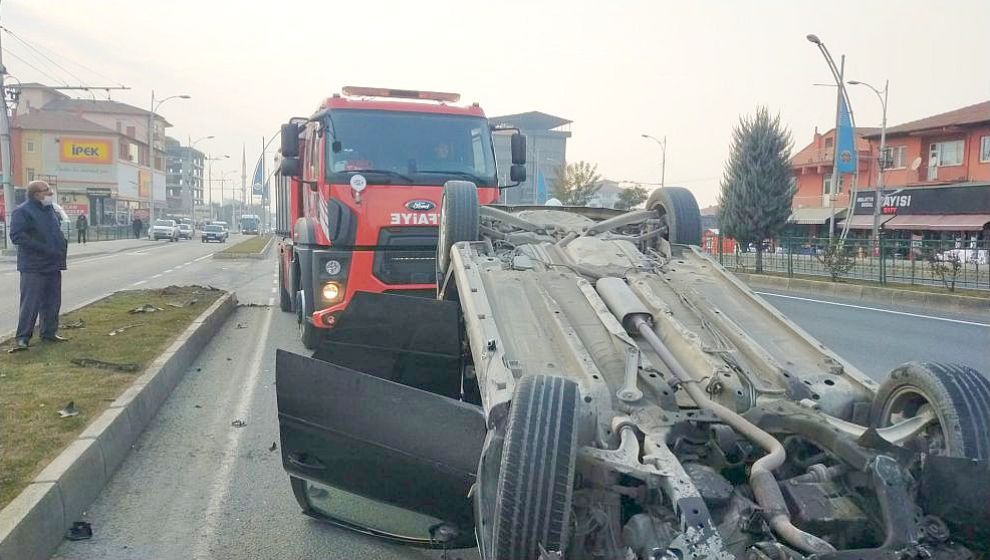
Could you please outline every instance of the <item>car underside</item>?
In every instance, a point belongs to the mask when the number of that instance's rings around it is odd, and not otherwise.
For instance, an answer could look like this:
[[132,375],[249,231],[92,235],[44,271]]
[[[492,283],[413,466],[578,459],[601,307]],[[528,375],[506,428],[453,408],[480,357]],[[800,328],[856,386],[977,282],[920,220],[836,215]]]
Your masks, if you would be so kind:
[[[278,351],[276,373],[283,462],[304,512],[344,527],[401,544],[449,550],[476,546],[484,560],[591,559],[975,559],[990,546],[990,380],[966,365],[911,362],[896,368],[883,383],[875,382],[798,327],[698,249],[701,216],[689,191],[671,187],[655,190],[643,210],[479,207],[473,183],[450,181],[444,189],[437,261],[437,299],[359,293],[311,358]],[[383,527],[384,519],[356,519],[334,512],[326,487],[368,500],[425,516],[426,522],[399,530]]]

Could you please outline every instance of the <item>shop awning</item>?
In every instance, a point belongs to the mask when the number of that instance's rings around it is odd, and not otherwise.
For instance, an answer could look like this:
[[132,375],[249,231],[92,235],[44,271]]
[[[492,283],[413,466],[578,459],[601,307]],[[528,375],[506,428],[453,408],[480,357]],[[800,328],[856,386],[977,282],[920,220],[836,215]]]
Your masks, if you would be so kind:
[[986,224],[990,222],[990,214],[958,214],[930,215],[921,214],[917,215],[900,215],[896,216],[883,225],[886,230],[917,230],[940,231],[978,231],[983,229]]
[[[849,220],[849,229],[872,230],[874,222],[874,215],[855,215]],[[887,222],[892,219],[892,216],[886,215],[881,215],[878,223],[882,226]],[[838,225],[844,226],[845,219]]]
[[838,216],[846,210],[845,208],[799,208],[794,210],[788,219],[789,223],[804,225],[818,225],[825,224],[828,220],[830,216]]

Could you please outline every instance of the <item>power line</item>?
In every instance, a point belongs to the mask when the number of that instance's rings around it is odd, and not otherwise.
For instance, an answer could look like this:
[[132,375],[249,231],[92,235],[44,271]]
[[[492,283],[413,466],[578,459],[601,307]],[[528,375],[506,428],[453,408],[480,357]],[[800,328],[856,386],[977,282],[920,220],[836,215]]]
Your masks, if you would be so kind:
[[34,45],[13,32],[8,28],[0,26],[0,30],[2,30],[15,39],[33,51],[54,66],[60,69],[66,73],[72,78],[80,83],[86,82],[80,78],[69,70],[47,55],[42,52],[36,47]]
[[65,83],[65,82],[54,77],[49,74],[45,71],[35,66],[23,58],[12,52],[6,48],[2,48],[3,52],[22,62],[22,63],[38,72],[47,78],[54,82],[60,82]]
[[[37,44],[36,49],[45,51],[54,56],[58,56],[86,71],[94,74],[99,77],[106,79],[108,82],[115,83],[119,86],[123,86],[123,84],[104,74],[78,61],[57,53],[40,44]],[[5,27],[0,26],[0,28],[23,42],[26,42],[26,40],[14,34],[14,32]],[[106,89],[104,88],[92,88],[95,89]]]

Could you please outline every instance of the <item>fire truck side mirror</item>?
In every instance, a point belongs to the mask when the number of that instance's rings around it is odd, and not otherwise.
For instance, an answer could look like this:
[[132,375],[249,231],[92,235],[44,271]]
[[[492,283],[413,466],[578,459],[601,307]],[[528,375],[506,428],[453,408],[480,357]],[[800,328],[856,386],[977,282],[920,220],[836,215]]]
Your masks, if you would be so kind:
[[300,177],[300,163],[298,157],[285,157],[281,160],[279,170],[281,175],[288,177]]
[[525,165],[515,164],[510,167],[510,180],[515,183],[520,183],[525,181],[527,177],[527,171]]
[[513,165],[524,165],[526,162],[526,137],[521,134],[517,133],[512,135],[510,140],[511,154],[511,160]]
[[298,123],[288,123],[281,126],[281,141],[280,152],[284,158],[297,158],[299,154],[299,143],[300,127]]

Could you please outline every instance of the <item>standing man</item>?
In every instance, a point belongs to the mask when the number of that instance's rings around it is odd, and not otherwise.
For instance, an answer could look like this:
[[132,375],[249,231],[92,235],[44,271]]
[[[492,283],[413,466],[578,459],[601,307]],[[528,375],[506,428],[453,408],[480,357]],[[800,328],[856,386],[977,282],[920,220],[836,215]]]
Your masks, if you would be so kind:
[[135,238],[136,239],[140,238],[142,227],[142,221],[139,217],[135,216],[132,222],[132,228]]
[[54,193],[45,181],[32,181],[27,188],[27,200],[13,211],[10,222],[10,237],[18,249],[17,266],[20,276],[20,304],[15,346],[8,351],[15,352],[27,349],[40,314],[40,328],[42,341],[61,342],[68,340],[57,334],[61,297],[61,271],[66,269],[67,242],[61,230],[59,218],[53,207]]
[[88,220],[84,214],[80,214],[77,219],[76,223],[77,235],[77,243],[86,244],[87,238]]

